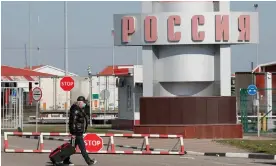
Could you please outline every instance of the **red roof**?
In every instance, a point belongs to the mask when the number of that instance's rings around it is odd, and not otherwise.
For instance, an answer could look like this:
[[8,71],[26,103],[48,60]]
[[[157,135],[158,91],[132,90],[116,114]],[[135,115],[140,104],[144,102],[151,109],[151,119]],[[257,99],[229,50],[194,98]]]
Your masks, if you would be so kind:
[[1,66],[1,76],[55,76],[50,74],[37,72],[26,69],[17,68],[8,66]]
[[[133,67],[133,65],[118,65],[114,66],[114,75],[118,76],[119,75],[128,75],[129,73],[129,68]],[[108,66],[104,68],[99,74],[101,76],[109,76],[113,75],[113,66]]]
[[39,81],[39,77],[37,76],[1,76],[1,81],[4,82],[21,82],[21,81],[25,82],[28,81],[26,82],[35,81]]
[[[258,65],[258,66],[254,68],[252,72],[271,72],[275,72],[276,71],[275,67],[276,69],[276,61],[274,61],[267,63]],[[269,69],[267,71],[265,68]],[[266,71],[263,71],[264,68],[265,70]]]

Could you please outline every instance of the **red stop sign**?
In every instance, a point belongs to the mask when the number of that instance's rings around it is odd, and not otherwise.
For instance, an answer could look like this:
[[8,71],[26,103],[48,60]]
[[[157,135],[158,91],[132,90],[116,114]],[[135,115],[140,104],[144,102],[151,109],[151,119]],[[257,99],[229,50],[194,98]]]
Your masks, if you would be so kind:
[[60,87],[65,91],[69,91],[73,89],[74,87],[74,80],[70,77],[63,77],[60,81]]
[[84,137],[85,147],[86,145],[86,150],[89,152],[96,152],[100,151],[103,147],[103,139],[96,134],[88,134]]

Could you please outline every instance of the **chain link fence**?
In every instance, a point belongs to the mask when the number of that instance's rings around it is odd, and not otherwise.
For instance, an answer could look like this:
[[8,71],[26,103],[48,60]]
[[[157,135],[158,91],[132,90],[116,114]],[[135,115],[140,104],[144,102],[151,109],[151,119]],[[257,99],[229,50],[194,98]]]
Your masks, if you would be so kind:
[[244,133],[257,133],[258,129],[258,120],[259,118],[259,122],[261,134],[276,134],[276,88],[272,88],[268,89],[258,89],[256,95],[248,95],[248,89],[240,89],[239,101],[238,102],[239,108],[238,110],[239,120],[242,124],[243,125]]

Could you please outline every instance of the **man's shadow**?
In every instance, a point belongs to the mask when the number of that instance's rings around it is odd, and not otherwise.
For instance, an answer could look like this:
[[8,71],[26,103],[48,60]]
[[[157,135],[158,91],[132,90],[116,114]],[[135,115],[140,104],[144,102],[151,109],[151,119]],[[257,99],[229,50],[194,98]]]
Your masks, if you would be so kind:
[[[54,166],[52,162],[50,161],[46,162],[46,165],[44,166]],[[74,166],[87,166],[85,165],[78,165],[74,164]],[[63,166],[67,166],[69,165],[65,165]]]
[[46,165],[44,166],[53,166],[53,163],[50,161],[46,162]]
[[276,162],[252,162],[255,163],[261,164],[272,165],[276,165]]

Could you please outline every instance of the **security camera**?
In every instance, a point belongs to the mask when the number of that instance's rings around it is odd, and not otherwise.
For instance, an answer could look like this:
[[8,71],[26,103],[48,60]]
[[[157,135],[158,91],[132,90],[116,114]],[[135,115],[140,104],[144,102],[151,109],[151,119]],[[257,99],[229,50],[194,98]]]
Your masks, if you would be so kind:
[[257,8],[258,6],[258,4],[254,4],[254,8]]

